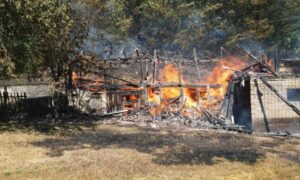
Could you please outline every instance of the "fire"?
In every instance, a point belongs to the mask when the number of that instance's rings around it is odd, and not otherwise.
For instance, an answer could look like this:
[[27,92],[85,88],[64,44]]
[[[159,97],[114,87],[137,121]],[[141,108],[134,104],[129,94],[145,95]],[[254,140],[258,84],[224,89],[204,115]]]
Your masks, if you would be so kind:
[[153,103],[160,104],[160,99],[159,95],[155,93],[153,88],[147,88],[148,100],[149,102]]
[[[160,91],[162,98],[165,101],[161,102],[160,101],[160,97],[159,92],[157,93],[154,92],[154,89],[150,88],[148,88],[148,97],[149,102],[155,103],[158,104],[168,104],[167,100],[172,99],[178,98],[180,96],[181,92],[180,93],[180,88],[174,87],[169,87],[167,88],[161,88]],[[165,83],[180,83],[180,79],[183,84],[184,83],[184,79],[180,78],[178,72],[178,68],[171,64],[167,64],[162,70],[159,77],[160,78],[160,82]],[[191,95],[194,94],[187,88],[183,88],[183,98],[185,102],[185,105],[189,107],[196,106],[197,104],[196,100],[195,99],[195,95]]]
[[197,106],[196,93],[193,93],[192,89],[186,88],[184,88],[185,105],[188,107],[195,107]]
[[[199,95],[201,102],[203,106],[208,106],[211,104],[215,104],[223,99],[224,93],[227,89],[229,81],[235,71],[228,69],[222,68],[225,66],[238,70],[245,68],[247,64],[242,61],[236,57],[231,57],[224,59],[220,59],[208,77],[204,78],[204,82],[199,82],[199,84],[218,84],[223,86],[220,88],[201,88]],[[152,88],[148,88],[148,98],[149,102],[155,103],[159,105],[166,105],[168,101],[166,100],[177,98],[180,96],[180,88],[175,87],[173,88],[161,88],[160,91],[161,95]],[[179,83],[178,68],[171,64],[167,64],[160,72],[159,81],[162,83]],[[183,99],[185,107],[195,107],[198,105],[197,100],[197,96],[196,92],[197,92],[195,88],[183,88]],[[214,98],[214,101],[209,101],[209,95]],[[181,81],[184,85],[184,77],[181,77]],[[153,113],[158,111],[151,110]],[[160,107],[159,113],[163,107]],[[163,102],[160,102],[162,98]]]
[[274,66],[273,61],[274,60],[270,59],[267,61],[267,65],[273,70],[275,70],[275,64]]
[[178,71],[177,67],[176,67],[172,64],[167,64],[163,69],[161,72],[160,77],[160,81],[163,82],[171,82],[169,83],[173,82],[178,83],[179,81]]
[[216,66],[215,66],[213,70],[207,78],[207,79],[205,82],[209,84],[219,84],[223,86],[223,88],[213,89],[210,90],[210,94],[218,99],[222,99],[224,95],[224,91],[226,91],[228,87],[228,83],[234,72],[233,70],[224,69],[225,66],[233,69],[240,70],[246,67],[247,64],[236,57],[227,57],[229,58],[221,59],[220,59]]
[[139,96],[138,98],[138,95],[129,95],[129,99],[132,101],[134,101],[138,100]]
[[[178,69],[173,65],[171,64],[167,64],[161,72],[160,77],[160,81],[166,83],[179,83]],[[163,88],[161,89],[162,93],[162,98],[167,99],[175,98],[179,96],[180,94],[180,89],[178,88]]]
[[71,80],[72,78],[72,83],[75,85],[77,85],[78,80],[78,76],[76,72],[74,70],[72,73]]

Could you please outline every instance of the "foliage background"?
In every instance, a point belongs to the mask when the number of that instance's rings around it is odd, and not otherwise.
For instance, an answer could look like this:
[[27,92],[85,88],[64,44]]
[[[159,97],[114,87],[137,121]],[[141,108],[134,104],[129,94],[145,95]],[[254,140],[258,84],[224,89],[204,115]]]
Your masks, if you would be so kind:
[[149,52],[158,49],[165,51],[175,52],[180,51],[184,55],[189,57],[192,53],[192,47],[196,48],[201,57],[217,57],[220,53],[220,46],[230,46],[237,43],[250,50],[256,50],[267,53],[275,51],[282,57],[299,57],[300,51],[300,0],[231,0],[227,1],[207,0],[102,0],[37,0],[33,1],[27,0],[0,0],[0,76],[8,77],[13,75],[24,74],[28,76],[41,76],[42,72],[51,75],[52,79],[57,80],[67,73],[68,66],[83,53],[95,55],[104,58],[107,54],[118,57],[120,49],[125,49],[129,54],[137,47]]

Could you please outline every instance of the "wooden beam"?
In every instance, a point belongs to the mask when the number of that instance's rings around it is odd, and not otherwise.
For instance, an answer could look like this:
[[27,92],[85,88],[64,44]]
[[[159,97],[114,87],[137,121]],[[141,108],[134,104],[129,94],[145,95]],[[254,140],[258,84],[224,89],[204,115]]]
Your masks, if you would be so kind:
[[250,56],[253,60],[260,64],[269,71],[277,78],[279,78],[279,76],[276,72],[272,70],[272,68],[267,65],[263,63],[250,53],[248,52],[238,45],[235,46],[237,47],[243,52]]
[[197,55],[196,50],[197,49],[193,48],[194,54],[194,60],[197,70],[198,80],[200,83],[201,79],[201,75],[198,63],[197,59]]
[[231,121],[232,119],[233,110],[234,96],[234,87],[235,85],[233,81],[232,80],[229,82],[228,91],[228,101],[227,108],[226,117],[230,119]]
[[140,87],[140,85],[135,83],[128,80],[117,77],[107,74],[101,73],[103,72],[96,71],[92,71],[90,72],[96,73],[101,75],[105,75],[107,77],[116,79],[121,81],[126,82],[130,85],[136,87]]
[[207,91],[207,100],[210,104],[212,101],[212,97],[210,93],[210,89],[211,89],[209,84],[206,85]]
[[127,95],[138,95],[140,94],[142,90],[138,90],[132,91],[134,90],[129,91],[119,90],[111,90],[106,92],[102,91],[95,92],[97,93],[95,94],[105,94],[103,93],[108,94],[112,94]]
[[198,88],[196,88],[196,96],[197,106],[200,106],[201,105],[200,98],[200,89]]
[[140,81],[141,85],[144,81],[144,76],[143,65],[143,61],[142,63],[140,56],[139,51],[136,47],[135,51],[137,56],[139,60],[140,66],[140,72],[141,74],[140,79],[141,77]]
[[[179,84],[182,84],[181,73],[182,72],[181,69],[181,63],[179,58],[177,62],[178,70],[178,74]],[[180,90],[180,97],[183,97],[183,88],[181,85]],[[180,98],[180,103],[183,104],[184,102],[183,103],[184,99],[185,98]]]
[[163,83],[153,84],[149,83],[145,85],[148,87],[155,88],[161,88],[176,87],[181,88],[179,87],[190,88],[207,88],[208,85],[211,87],[209,88],[222,88],[223,86],[219,84],[185,84],[173,83]]
[[156,48],[154,51],[154,55],[153,70],[153,78],[152,76],[153,79],[153,83],[156,83],[157,69],[158,60],[157,55]]

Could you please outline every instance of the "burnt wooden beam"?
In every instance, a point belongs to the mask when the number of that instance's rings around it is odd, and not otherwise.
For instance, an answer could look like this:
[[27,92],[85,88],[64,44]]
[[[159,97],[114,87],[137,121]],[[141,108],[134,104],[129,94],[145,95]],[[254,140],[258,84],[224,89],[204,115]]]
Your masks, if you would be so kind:
[[275,71],[278,72],[280,67],[280,59],[278,58],[276,50],[274,50],[274,63]]
[[[119,64],[121,63],[125,63],[136,62],[136,58],[134,57],[121,57],[117,58],[101,59],[98,60],[98,64],[102,63],[102,61],[106,61],[106,62]],[[197,58],[196,61],[199,63],[218,62],[220,60],[218,59],[205,59]],[[152,62],[154,57],[155,56],[144,56],[140,54],[140,58],[142,62]],[[195,59],[189,59],[181,58],[181,61],[185,63],[189,63],[194,64],[195,62]],[[175,61],[174,58],[169,58],[159,57],[159,58],[162,62]],[[92,63],[95,64],[97,64],[96,63]]]
[[120,90],[111,90],[106,92],[102,91],[95,92],[95,95],[99,94],[103,94],[103,93],[107,94],[111,94],[126,95],[138,95],[140,94],[142,90],[132,90],[128,91]]
[[146,84],[147,87],[156,88],[161,88],[176,87],[181,88],[179,87],[188,88],[207,88],[208,85],[211,87],[209,88],[219,88],[224,87],[220,84],[186,84],[174,83],[161,83],[155,84],[150,83]]
[[210,87],[211,89],[210,84],[208,84],[206,85],[207,91],[207,99],[210,104],[213,100],[210,92]]
[[104,75],[107,77],[115,79],[128,83],[128,85],[136,87],[140,87],[140,85],[128,80],[113,76],[106,73],[104,73],[97,71],[90,71],[97,74]]
[[197,106],[200,106],[201,105],[200,98],[200,89],[198,88],[196,88],[196,96]]
[[[196,61],[199,63],[204,63],[213,62],[217,62],[220,60],[218,59],[205,59],[197,58]],[[193,63],[195,63],[195,58],[191,59],[189,59],[181,58],[181,62],[186,63],[184,64],[189,63],[195,64]],[[164,61],[168,60],[166,61],[170,61],[172,62],[174,58],[167,58],[161,57],[159,58]]]
[[120,52],[120,58],[118,59],[124,58],[128,57],[127,56],[125,51],[123,47]]
[[141,74],[140,79],[140,83],[143,83],[144,81],[144,76],[143,63],[140,58],[140,54],[138,49],[136,47],[135,51],[139,61],[140,65],[140,72]]
[[198,81],[202,80],[201,79],[201,75],[198,63],[197,59],[197,55],[196,50],[197,49],[193,48],[194,54],[194,61],[197,69]]
[[300,59],[295,59],[297,58],[293,59],[280,59],[283,61],[300,61]]
[[224,129],[226,126],[225,121],[221,118],[213,114],[213,113],[206,109],[202,107],[199,107],[199,110],[202,111],[202,112],[207,118],[210,123],[215,124],[213,125],[220,124]]
[[[201,79],[201,75],[198,62],[197,57],[197,53],[195,48],[193,48],[194,54],[194,60],[197,70],[198,80],[200,83]],[[196,96],[197,106],[201,105],[200,104],[200,92],[199,88],[196,88]]]
[[91,84],[87,85],[83,85],[81,86],[90,88],[99,89],[99,90],[101,89],[105,90],[104,89],[110,90],[121,89],[125,88],[124,89],[128,88],[128,85],[118,84]]
[[266,113],[266,110],[262,99],[263,93],[262,93],[258,84],[257,79],[254,79],[254,83],[256,88],[256,92],[258,100],[260,107],[261,112],[262,112],[264,124],[267,132],[270,132],[271,131],[270,128],[268,120]]
[[267,65],[263,63],[250,53],[248,52],[244,49],[238,45],[235,46],[237,47],[243,52],[250,56],[252,59],[261,65],[274,75],[276,78],[279,78],[279,76],[276,72],[272,70],[272,68]]
[[158,66],[158,61],[156,48],[154,51],[154,55],[153,70],[153,78],[152,76],[153,80],[153,83],[156,83],[156,79]]
[[[179,58],[177,62],[178,72],[178,76],[179,84],[182,84],[181,73],[182,72],[181,69],[181,63]],[[180,90],[180,97],[183,97],[183,88],[181,85]],[[180,98],[180,102],[181,104],[185,102],[182,102],[185,100],[182,98]]]
[[233,111],[234,97],[234,87],[235,85],[233,81],[232,80],[229,82],[228,91],[228,102],[227,106],[226,117],[232,120]]
[[103,117],[112,116],[118,114],[126,113],[130,110],[119,110],[121,111],[116,111],[103,114],[99,116],[100,118]]
[[244,68],[241,70],[239,70],[243,72],[248,70],[254,67],[255,66],[259,65],[261,63],[257,63],[253,64]]
[[228,112],[230,104],[230,98],[233,98],[233,94],[231,93],[233,93],[232,86],[233,80],[232,80],[228,82],[228,87],[225,94],[224,98],[220,107],[219,114],[219,115],[229,118],[228,116]]

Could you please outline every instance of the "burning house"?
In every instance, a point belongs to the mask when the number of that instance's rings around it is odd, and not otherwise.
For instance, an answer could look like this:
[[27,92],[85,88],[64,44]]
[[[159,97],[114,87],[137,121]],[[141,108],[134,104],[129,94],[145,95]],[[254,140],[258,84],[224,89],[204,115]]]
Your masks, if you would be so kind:
[[[277,132],[281,131],[300,132],[299,121],[300,78],[291,77],[287,72],[282,72],[277,61],[272,62],[268,60],[261,61],[242,49],[243,55],[235,55],[224,58],[212,60],[197,59],[196,53],[193,60],[186,60],[181,57],[173,58],[161,58],[156,55],[152,56],[138,52],[132,57],[125,57],[117,59],[93,62],[92,68],[87,72],[80,72],[82,68],[76,68],[72,75],[72,80],[74,87],[73,98],[72,102],[84,111],[103,114],[103,115],[127,112],[131,110],[146,111],[147,116],[156,119],[163,119],[170,122],[172,117],[186,124],[193,123],[195,127],[205,121],[224,129],[243,129],[261,132]],[[282,63],[286,71],[289,65]]]
[[[70,75],[69,97],[68,101],[71,106],[85,113],[103,116],[111,116],[117,114],[125,114],[125,120],[162,123],[166,125],[172,124],[177,126],[182,125],[195,128],[209,128],[244,131],[249,132],[253,131],[262,132],[281,132],[300,133],[300,78],[296,77],[298,69],[293,66],[298,62],[269,60],[260,60],[244,50],[240,48],[239,53],[219,59],[199,59],[194,52],[194,59],[184,59],[179,55],[172,58],[159,57],[155,51],[154,56],[143,54],[137,50],[134,56],[102,60],[86,58],[85,61],[79,61],[73,65],[73,71]],[[8,97],[1,95],[1,101],[6,102]]]

